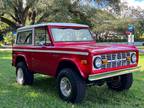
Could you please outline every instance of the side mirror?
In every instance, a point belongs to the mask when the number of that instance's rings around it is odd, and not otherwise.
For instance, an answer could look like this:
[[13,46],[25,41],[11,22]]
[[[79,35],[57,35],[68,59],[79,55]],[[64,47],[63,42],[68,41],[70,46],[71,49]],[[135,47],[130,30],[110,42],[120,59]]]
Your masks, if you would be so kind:
[[38,44],[41,46],[46,46],[45,41],[42,41]]
[[50,46],[52,44],[50,43],[46,43],[43,41],[38,44],[41,46]]

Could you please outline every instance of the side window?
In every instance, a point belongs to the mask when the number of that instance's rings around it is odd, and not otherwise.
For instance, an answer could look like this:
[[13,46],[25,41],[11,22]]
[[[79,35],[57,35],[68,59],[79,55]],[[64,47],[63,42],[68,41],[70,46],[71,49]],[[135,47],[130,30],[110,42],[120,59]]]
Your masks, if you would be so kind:
[[35,45],[41,46],[42,45],[50,43],[50,40],[48,36],[47,29],[45,28],[36,28],[35,31]]
[[17,37],[16,44],[23,45],[31,45],[32,43],[32,30],[27,31],[19,32],[18,31]]

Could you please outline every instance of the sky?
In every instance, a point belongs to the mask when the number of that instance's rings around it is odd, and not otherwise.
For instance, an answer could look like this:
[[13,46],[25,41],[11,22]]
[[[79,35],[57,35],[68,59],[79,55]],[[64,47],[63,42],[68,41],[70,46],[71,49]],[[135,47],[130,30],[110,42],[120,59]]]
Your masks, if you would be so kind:
[[129,6],[140,7],[143,9],[144,9],[144,0],[120,0],[123,2],[128,2],[128,4]]

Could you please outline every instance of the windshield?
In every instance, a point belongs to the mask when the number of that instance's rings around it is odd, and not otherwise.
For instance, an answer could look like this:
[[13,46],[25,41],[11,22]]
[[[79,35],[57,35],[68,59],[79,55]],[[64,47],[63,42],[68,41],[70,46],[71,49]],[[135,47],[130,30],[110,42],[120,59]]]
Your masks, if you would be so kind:
[[52,36],[53,34],[54,41],[59,42],[73,42],[78,41],[76,42],[85,41],[92,41],[92,39],[93,41],[92,36],[90,32],[88,29],[84,29],[80,28],[82,29],[75,28],[77,29],[73,28],[52,28],[51,32],[52,30]]

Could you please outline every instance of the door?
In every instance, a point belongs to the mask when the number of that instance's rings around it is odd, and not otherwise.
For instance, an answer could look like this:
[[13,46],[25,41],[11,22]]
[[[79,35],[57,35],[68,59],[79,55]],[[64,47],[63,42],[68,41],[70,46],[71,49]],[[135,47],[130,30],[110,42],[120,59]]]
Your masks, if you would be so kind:
[[50,67],[51,62],[50,57],[51,59],[51,53],[47,52],[47,51],[51,49],[52,45],[51,47],[51,42],[48,34],[47,27],[38,27],[40,28],[35,28],[34,31],[34,47],[32,55],[32,70],[35,72],[41,73],[45,74],[50,75],[50,68],[51,66]]

